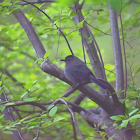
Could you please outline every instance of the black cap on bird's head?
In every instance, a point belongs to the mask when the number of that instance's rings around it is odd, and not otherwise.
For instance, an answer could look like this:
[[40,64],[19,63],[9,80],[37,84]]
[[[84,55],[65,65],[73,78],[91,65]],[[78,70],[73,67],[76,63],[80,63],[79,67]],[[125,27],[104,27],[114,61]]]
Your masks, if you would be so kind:
[[72,60],[74,57],[74,55],[70,55],[68,56],[63,60],[59,60],[61,61],[65,61],[66,62]]

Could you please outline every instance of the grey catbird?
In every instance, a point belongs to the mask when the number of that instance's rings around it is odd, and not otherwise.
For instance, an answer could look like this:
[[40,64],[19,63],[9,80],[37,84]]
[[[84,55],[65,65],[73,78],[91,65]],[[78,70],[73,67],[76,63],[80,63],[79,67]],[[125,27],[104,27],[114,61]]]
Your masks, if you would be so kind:
[[60,60],[65,62],[65,66],[64,73],[67,79],[73,83],[73,84],[82,83],[86,83],[84,84],[90,83],[94,83],[101,87],[105,89],[109,88],[109,85],[106,84],[102,82],[97,79],[96,78],[92,72],[86,65],[85,63],[78,58],[73,55],[71,55],[67,56],[64,60]]

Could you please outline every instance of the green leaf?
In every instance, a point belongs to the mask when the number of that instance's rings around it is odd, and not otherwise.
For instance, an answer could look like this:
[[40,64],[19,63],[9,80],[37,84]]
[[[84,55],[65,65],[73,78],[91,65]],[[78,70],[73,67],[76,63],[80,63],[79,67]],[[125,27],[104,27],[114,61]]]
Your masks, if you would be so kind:
[[104,124],[101,128],[101,129],[105,129],[109,127]]
[[139,69],[135,72],[134,76],[138,73],[140,72],[140,68],[137,68]]
[[27,98],[22,100],[26,101],[36,101],[36,99],[34,98]]
[[0,106],[0,111],[2,112],[5,108],[5,106]]
[[117,123],[113,123],[113,127],[115,127],[119,125]]
[[11,6],[13,4],[5,1],[1,3],[0,4],[0,5],[5,6]]
[[7,106],[8,105],[14,105],[16,103],[11,102],[9,103],[4,104]]
[[129,117],[129,121],[133,119],[137,119],[140,118],[140,114],[137,114],[135,115],[130,118]]
[[124,103],[125,99],[120,99],[118,100],[122,103]]
[[28,129],[32,129],[36,127],[37,126],[32,126],[28,127]]
[[77,14],[73,11],[69,13],[69,16],[72,17]]
[[3,91],[4,89],[4,86],[0,87],[0,95]]
[[123,120],[121,124],[121,128],[123,127],[127,128],[126,127],[128,123],[128,120]]
[[80,22],[76,25],[80,28],[84,27],[83,26],[83,24],[84,20]]
[[138,108],[134,110],[129,113],[129,116],[131,116],[138,111]]
[[3,133],[8,134],[13,134],[12,131],[5,131],[4,129]]
[[0,119],[4,117],[4,114],[0,116]]
[[48,59],[47,58],[50,54],[50,52],[46,52],[44,56],[44,59]]
[[26,89],[30,89],[36,84],[37,80],[35,80],[29,83],[25,86]]
[[53,107],[55,106],[53,105],[49,105],[47,109],[48,110],[49,110]]
[[54,119],[54,122],[60,121],[66,119],[63,117],[58,117]]
[[139,5],[135,12],[136,13],[140,12],[140,8]]
[[118,120],[116,121],[122,120],[122,118],[118,116],[111,116],[110,118],[113,120]]
[[140,65],[135,65],[137,66],[133,67],[133,71],[139,67]]
[[28,92],[25,92],[25,93],[21,95],[20,99],[24,97]]
[[130,62],[128,61],[126,61],[129,66],[130,66]]
[[45,59],[42,58],[40,58],[36,60],[35,63],[41,64],[40,63]]
[[9,130],[18,130],[15,128],[9,128]]
[[117,116],[123,119],[125,119],[127,118],[123,115],[119,115]]
[[57,112],[57,106],[53,107],[49,112],[49,116],[53,117],[52,116]]

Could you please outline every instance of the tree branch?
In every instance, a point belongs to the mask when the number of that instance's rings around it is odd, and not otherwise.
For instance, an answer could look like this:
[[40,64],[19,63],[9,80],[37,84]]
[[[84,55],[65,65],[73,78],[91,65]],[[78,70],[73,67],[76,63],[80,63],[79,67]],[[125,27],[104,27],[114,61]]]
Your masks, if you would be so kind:
[[[55,0],[31,0],[33,1],[28,1],[33,4],[38,3],[44,3],[51,2],[55,2]],[[25,2],[19,2],[16,4],[23,5],[27,5],[29,3]]]
[[17,103],[10,105],[6,105],[6,109],[7,108],[15,106],[27,105],[31,105],[36,106],[40,108],[45,111],[46,111],[46,107],[45,107],[41,104],[37,102],[33,101],[31,102],[25,102]]
[[[14,118],[14,117],[12,113],[10,108],[5,108],[3,112],[5,120],[8,120],[15,121]],[[24,140],[24,137],[23,139],[22,135],[18,129],[19,128],[14,127],[17,129],[15,130],[11,130],[13,133],[14,140]],[[3,102],[8,101],[7,97],[4,91],[3,91],[0,97],[2,103]]]
[[[96,111],[95,109],[88,109],[84,112],[85,111],[81,111],[80,113],[85,120],[90,124],[91,124],[92,127],[98,127],[100,128],[98,129],[103,131],[104,130],[109,136],[110,137],[114,135],[117,135],[112,139],[115,140],[123,140],[123,138],[121,134],[121,130],[115,130],[113,126],[113,123],[115,123],[111,120],[106,112],[100,108]],[[103,128],[102,130],[102,126],[106,126],[106,128]]]
[[[110,21],[111,29],[113,44],[114,51],[116,71],[116,90],[117,92],[125,90],[124,89],[124,80],[123,67],[123,63],[122,56],[121,47],[119,35],[118,26],[117,16],[115,11],[111,6],[111,4],[109,8],[110,16]],[[120,94],[120,98],[123,99],[124,97],[124,92],[121,92]]]
[[83,138],[83,136],[77,124],[74,113],[68,105],[66,101],[59,98],[60,99],[55,100],[55,101],[52,105],[56,104],[61,101],[62,102],[66,105],[68,109],[71,114],[71,115],[74,125],[76,128],[81,138],[81,140],[85,140]]
[[[98,56],[97,51],[96,49],[93,41],[96,41],[94,40],[90,43],[88,43],[89,39],[91,35],[90,29],[88,27],[84,21],[83,23],[83,27],[79,29],[79,31],[83,39],[83,42],[84,44],[88,55],[92,66],[94,71],[97,78],[100,78],[104,79],[103,68],[101,64]],[[75,11],[77,15],[73,17],[73,19],[76,23],[77,24],[82,21],[84,20],[83,13],[82,15],[81,8],[77,2],[75,5],[76,6],[72,8],[73,10],[74,11]],[[105,90],[99,87],[100,91],[100,93],[105,94]],[[92,36],[94,39],[93,35]]]

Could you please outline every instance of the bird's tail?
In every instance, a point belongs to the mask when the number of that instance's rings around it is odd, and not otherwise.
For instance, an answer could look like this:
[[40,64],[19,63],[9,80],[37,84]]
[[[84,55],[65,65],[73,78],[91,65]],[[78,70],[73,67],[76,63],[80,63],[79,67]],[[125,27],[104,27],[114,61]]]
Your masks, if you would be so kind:
[[90,77],[90,81],[96,84],[104,89],[108,89],[110,86],[100,81],[91,75]]

